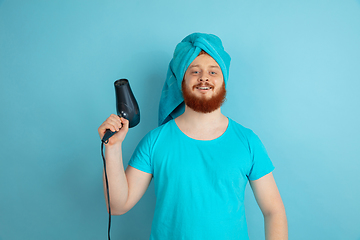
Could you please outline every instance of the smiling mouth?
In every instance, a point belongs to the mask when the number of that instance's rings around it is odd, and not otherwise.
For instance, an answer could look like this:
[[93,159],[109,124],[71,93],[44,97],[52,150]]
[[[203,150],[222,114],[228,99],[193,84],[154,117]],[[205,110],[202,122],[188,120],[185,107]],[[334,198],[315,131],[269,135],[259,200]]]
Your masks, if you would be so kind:
[[197,89],[204,90],[208,90],[212,89],[212,87],[204,86],[199,87],[201,86],[195,88]]
[[206,83],[200,83],[194,86],[194,88],[198,90],[212,90],[214,86],[210,85],[212,84]]

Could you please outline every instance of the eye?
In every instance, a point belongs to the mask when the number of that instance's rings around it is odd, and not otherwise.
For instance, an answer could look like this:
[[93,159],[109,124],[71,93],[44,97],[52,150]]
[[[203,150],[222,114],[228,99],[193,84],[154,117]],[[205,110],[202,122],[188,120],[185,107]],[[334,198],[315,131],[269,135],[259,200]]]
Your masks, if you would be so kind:
[[211,70],[210,74],[213,75],[218,74],[216,72],[212,71]]

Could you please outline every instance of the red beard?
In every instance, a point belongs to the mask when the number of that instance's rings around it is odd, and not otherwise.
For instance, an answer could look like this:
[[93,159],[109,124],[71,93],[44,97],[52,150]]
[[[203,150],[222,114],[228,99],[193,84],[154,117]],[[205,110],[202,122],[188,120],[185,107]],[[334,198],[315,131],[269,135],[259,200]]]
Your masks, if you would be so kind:
[[[224,102],[225,102],[226,98],[226,92],[225,85],[224,82],[220,88],[220,90],[216,95],[209,99],[207,99],[204,97],[199,97],[195,96],[192,92],[185,87],[184,81],[182,81],[182,90],[185,104],[192,109],[197,112],[205,113],[209,113],[221,107]],[[201,83],[193,87],[194,89],[198,86],[209,86],[214,87],[207,83],[203,84]]]

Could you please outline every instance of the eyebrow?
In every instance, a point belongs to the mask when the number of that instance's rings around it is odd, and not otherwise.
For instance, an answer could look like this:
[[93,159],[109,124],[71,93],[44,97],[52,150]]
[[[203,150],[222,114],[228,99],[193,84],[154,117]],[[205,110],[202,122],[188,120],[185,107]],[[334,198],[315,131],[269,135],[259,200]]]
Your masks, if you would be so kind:
[[[208,67],[213,68],[219,68],[220,70],[220,67],[216,65],[212,65]],[[189,68],[198,67],[200,67],[200,65],[190,65]]]

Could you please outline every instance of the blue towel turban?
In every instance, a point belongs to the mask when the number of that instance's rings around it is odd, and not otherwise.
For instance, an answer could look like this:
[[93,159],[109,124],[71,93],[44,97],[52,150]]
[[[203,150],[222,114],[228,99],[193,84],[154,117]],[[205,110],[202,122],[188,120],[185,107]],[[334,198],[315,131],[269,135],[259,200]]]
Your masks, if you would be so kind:
[[186,37],[177,45],[168,69],[165,84],[164,84],[161,96],[159,110],[159,126],[167,122],[172,119],[174,119],[184,113],[185,107],[184,101],[181,89],[181,84],[185,73],[188,67],[199,54],[203,50],[211,56],[219,65],[223,74],[225,86],[226,86],[229,74],[230,58],[229,54],[225,52],[220,39],[216,36],[211,34],[197,33],[193,33]]

